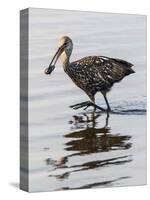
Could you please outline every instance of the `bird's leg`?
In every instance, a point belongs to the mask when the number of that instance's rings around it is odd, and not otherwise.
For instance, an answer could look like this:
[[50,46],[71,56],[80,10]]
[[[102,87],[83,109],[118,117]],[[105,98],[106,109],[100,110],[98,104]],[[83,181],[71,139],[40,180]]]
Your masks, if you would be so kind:
[[108,125],[109,118],[110,116],[109,117],[109,112],[107,112],[106,120],[105,127],[109,126]]
[[[91,106],[93,106],[95,110],[97,106],[97,108],[99,107],[92,102],[90,101],[86,101],[81,103],[80,103],[69,106],[74,109],[84,108],[84,110]],[[101,108],[101,110],[102,110],[102,109]]]
[[[92,102],[95,104],[95,96],[91,95],[93,96],[89,96]],[[96,110],[96,107],[94,105],[94,109],[93,111],[95,114]]]
[[97,108],[98,109],[102,111],[105,111],[105,109],[104,109],[99,106],[95,104],[95,100],[94,96],[89,96],[91,100],[92,101],[88,101],[80,103],[73,105],[69,106],[74,109],[84,108],[84,110],[88,108],[89,106],[93,106],[94,108],[94,112]]
[[107,112],[110,112],[111,110],[111,109],[108,102],[106,95],[106,93],[102,93],[104,97],[107,107]]
[[105,112],[105,111],[106,110],[101,107],[95,104],[95,96],[93,95],[89,95],[89,99],[90,98],[92,102],[90,103],[92,103],[94,108],[94,113],[96,110],[97,109],[98,109]]
[[80,103],[69,106],[70,108],[77,109],[82,108],[87,106],[88,105],[89,107],[91,102],[90,101],[86,101],[81,103]]
[[101,107],[90,101],[86,104],[88,105],[84,105],[87,106],[83,109],[86,110],[89,106],[93,106],[94,107],[94,111],[95,113],[96,109],[98,109],[105,112],[105,111],[106,110]]

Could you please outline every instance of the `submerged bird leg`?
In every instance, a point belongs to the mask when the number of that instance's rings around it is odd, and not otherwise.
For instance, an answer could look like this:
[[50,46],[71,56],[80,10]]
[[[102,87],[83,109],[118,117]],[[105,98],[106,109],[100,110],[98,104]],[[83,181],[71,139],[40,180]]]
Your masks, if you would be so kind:
[[108,125],[109,119],[110,116],[108,111],[107,114],[106,118],[105,129]]
[[95,96],[93,95],[89,95],[89,97],[94,104],[94,108],[93,112],[95,113],[96,112],[96,108],[95,104],[96,106],[95,101]]
[[110,105],[109,107],[109,103],[106,96],[106,93],[103,92],[102,94],[103,94],[107,107],[107,112],[110,112],[111,110]]

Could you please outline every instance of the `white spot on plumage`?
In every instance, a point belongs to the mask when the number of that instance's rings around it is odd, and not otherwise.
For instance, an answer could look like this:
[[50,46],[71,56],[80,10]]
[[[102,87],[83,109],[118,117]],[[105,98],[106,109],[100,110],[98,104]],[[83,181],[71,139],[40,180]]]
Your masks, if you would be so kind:
[[98,71],[98,75],[101,80],[105,81],[105,80],[99,72]]
[[105,61],[102,59],[99,60],[103,63]]
[[113,78],[109,75],[107,75],[108,78],[113,80]]
[[101,59],[106,60],[110,60],[108,58],[104,57]]

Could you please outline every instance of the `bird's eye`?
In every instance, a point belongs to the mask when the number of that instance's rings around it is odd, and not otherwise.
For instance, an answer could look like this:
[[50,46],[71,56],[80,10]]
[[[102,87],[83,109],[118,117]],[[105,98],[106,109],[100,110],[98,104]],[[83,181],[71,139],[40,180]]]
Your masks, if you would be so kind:
[[65,42],[64,45],[67,45],[67,42]]

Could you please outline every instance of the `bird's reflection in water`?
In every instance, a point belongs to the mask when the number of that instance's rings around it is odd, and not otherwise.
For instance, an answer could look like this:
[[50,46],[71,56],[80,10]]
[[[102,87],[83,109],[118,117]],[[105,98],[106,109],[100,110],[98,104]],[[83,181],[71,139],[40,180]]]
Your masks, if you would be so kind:
[[74,129],[76,130],[66,135],[65,136],[65,137],[75,139],[70,141],[66,143],[66,150],[71,151],[79,151],[81,156],[81,154],[88,154],[92,153],[108,151],[112,150],[125,149],[130,148],[131,144],[132,143],[127,142],[130,138],[131,137],[126,135],[124,136],[117,134],[111,134],[111,129],[108,125],[108,123],[109,115],[106,116],[105,124],[102,128],[97,128],[98,122],[96,121],[100,116],[100,114],[92,113],[90,118],[87,114],[84,114],[84,118],[83,116],[73,116],[74,120],[70,122],[74,124],[73,130]]
[[[73,116],[73,120],[69,121],[71,128],[71,132],[63,136],[66,138],[71,140],[65,143],[65,150],[72,153],[68,155],[63,157],[58,160],[51,162],[47,160],[47,164],[54,166],[53,171],[60,169],[65,169],[60,171],[62,172],[57,174],[50,174],[49,177],[55,177],[58,179],[62,180],[69,177],[69,175],[76,172],[83,171],[91,169],[95,169],[112,165],[119,165],[124,164],[132,160],[130,155],[118,156],[112,157],[108,159],[100,159],[92,160],[87,162],[83,162],[80,164],[68,165],[69,160],[71,157],[74,158],[78,156],[91,155],[97,153],[114,151],[119,150],[125,150],[131,148],[132,145],[130,141],[131,136],[115,133],[111,133],[111,129],[109,126],[109,115],[106,115],[105,123],[102,127],[98,127],[100,120],[101,114],[94,112],[90,113],[82,113],[79,115]],[[101,185],[104,183],[100,182],[93,185]],[[88,184],[84,187],[87,188],[87,186],[92,187],[92,185]],[[119,179],[111,180],[110,182],[113,182]],[[124,178],[128,178],[126,177],[121,177],[118,179]],[[107,184],[107,180],[105,184],[103,185]]]

